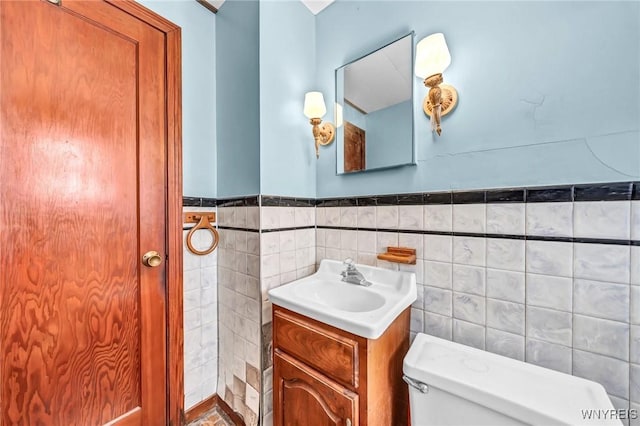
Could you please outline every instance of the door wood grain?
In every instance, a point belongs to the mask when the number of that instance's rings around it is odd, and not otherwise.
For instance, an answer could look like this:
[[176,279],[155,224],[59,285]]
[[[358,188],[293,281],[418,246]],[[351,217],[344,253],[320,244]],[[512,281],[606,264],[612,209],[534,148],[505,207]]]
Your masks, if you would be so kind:
[[366,134],[365,130],[345,120],[344,125],[344,172],[351,172],[365,170],[366,168]]
[[[167,340],[168,293],[182,287],[177,269],[181,270],[180,228],[171,226],[179,216],[179,163],[167,161],[169,152],[180,154],[179,99],[174,74],[180,49],[169,52],[168,33],[179,42],[179,29],[132,2],[80,1],[66,0],[60,6],[42,1],[0,1],[0,230],[0,384],[0,425],[166,425],[169,418],[177,419],[182,406],[173,393],[182,391],[180,379],[170,379],[177,389],[168,387],[167,358],[175,358],[182,331],[174,329]],[[157,250],[166,260],[157,268],[142,267],[141,255],[148,250]]]

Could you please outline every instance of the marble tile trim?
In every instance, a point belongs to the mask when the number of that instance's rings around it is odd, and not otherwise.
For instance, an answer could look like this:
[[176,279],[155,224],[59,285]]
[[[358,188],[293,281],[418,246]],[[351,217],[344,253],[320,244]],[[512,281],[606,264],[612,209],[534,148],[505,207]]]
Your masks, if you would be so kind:
[[[402,194],[362,197],[318,199],[315,207],[340,206],[340,212],[373,207],[385,212],[399,205],[398,212],[402,209],[420,209],[420,205],[424,205],[422,218],[407,220],[404,214],[395,214],[384,220],[362,222],[355,220],[351,221],[337,220],[318,221],[317,228],[350,231],[363,231],[405,233],[519,240],[552,241],[558,242],[592,244],[604,244],[620,246],[640,246],[639,234],[635,229],[633,211],[630,200],[640,197],[640,181],[583,185],[574,185],[526,188],[440,192],[416,194]],[[450,223],[446,226],[434,225],[430,219],[433,207],[452,206],[453,210],[446,219]],[[555,224],[549,221],[556,206],[568,206],[566,222]],[[511,214],[506,220],[515,221],[512,227],[495,227],[496,216]],[[576,220],[574,210],[580,213]]]
[[[441,235],[465,237],[489,238],[519,240],[546,241],[572,243],[597,244],[628,246],[640,246],[640,240],[600,239],[602,238],[584,238],[524,235],[501,234],[489,233],[459,232],[410,229],[363,227],[356,226],[352,227],[339,226],[317,225],[316,229],[327,229],[347,231],[360,231],[383,232],[406,234]],[[262,232],[278,231],[283,229],[262,230]]]
[[183,196],[183,207],[222,207],[255,206],[311,207],[398,205],[449,204],[524,202],[610,201],[617,200],[635,200],[640,199],[640,182],[623,182],[621,183],[605,183],[582,185],[549,186],[533,188],[514,188],[467,191],[454,191],[410,194],[394,194],[374,196],[333,198],[322,199],[260,195],[223,199]]
[[465,204],[517,202],[553,202],[630,200],[640,198],[640,182],[616,182],[612,183],[602,183],[554,186],[494,189],[465,191],[454,191],[427,193],[376,195],[361,197],[353,197],[317,199],[315,204],[319,207],[342,206],[359,206],[425,204]]
[[275,207],[312,207],[316,206],[316,200],[311,198],[298,198],[274,196],[262,195],[260,196],[261,202],[261,206],[266,207],[266,206]]
[[259,206],[259,196],[257,195],[226,199],[196,197],[184,196],[183,199],[183,207],[228,207],[251,206]]
[[[290,227],[286,228],[282,228],[264,229],[260,230],[261,233],[264,233],[279,232],[296,230],[311,229],[315,229],[316,227],[317,226],[309,225],[311,226]],[[334,229],[331,227],[325,227],[329,229]],[[254,230],[252,230],[256,232],[258,231]]]

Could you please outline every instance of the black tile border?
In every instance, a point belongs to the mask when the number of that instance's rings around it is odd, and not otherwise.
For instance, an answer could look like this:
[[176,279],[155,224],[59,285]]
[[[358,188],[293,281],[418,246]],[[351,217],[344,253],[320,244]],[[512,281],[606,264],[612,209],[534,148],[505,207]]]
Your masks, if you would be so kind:
[[574,201],[623,201],[630,200],[633,191],[634,183],[617,183],[615,184],[578,185],[574,186]]
[[264,207],[314,207],[316,204],[316,200],[308,198],[301,198],[285,197],[277,196],[261,195],[261,206]]
[[235,198],[223,199],[183,196],[183,207],[223,207],[246,206],[258,206],[259,204],[258,195],[242,197]]
[[228,226],[218,226],[217,228],[221,230],[231,230],[249,232],[256,233],[260,233],[260,230],[251,228],[234,227]]
[[557,187],[552,187],[530,188],[526,189],[526,202],[530,203],[541,202],[573,202],[573,195],[574,191],[573,186],[555,186]]
[[263,229],[259,231],[262,233],[283,232],[287,231],[291,231],[309,229],[316,229],[316,225],[310,225],[308,226],[293,227],[281,228],[275,228]]
[[183,197],[183,204],[182,202],[183,207],[201,207],[202,205],[202,198],[192,197]]
[[451,192],[437,192],[435,193],[425,193],[424,196],[423,201],[425,205],[433,205],[452,204],[453,197]]
[[201,201],[201,206],[204,207],[216,207],[217,205],[217,200],[212,198],[202,198]]
[[482,204],[486,203],[486,191],[467,191],[461,192],[457,191],[452,193],[452,200],[453,204]]
[[640,181],[636,182],[623,182],[569,185],[513,188],[500,188],[483,190],[436,192],[359,196],[339,198],[317,198],[316,207],[362,206],[424,205],[439,204],[476,204],[499,203],[517,203],[604,201],[640,200]]
[[213,198],[189,197],[183,197],[183,207],[216,207],[217,199]]
[[183,196],[183,207],[229,207],[242,206],[285,207],[339,207],[413,205],[510,203],[514,202],[525,203],[552,202],[640,200],[640,181],[621,182],[514,188],[501,188],[481,190],[461,191],[444,191],[433,192],[326,198],[308,198],[261,195],[224,199],[193,197]]
[[217,200],[217,207],[242,207],[259,206],[259,195],[252,195],[254,196],[240,197],[236,198],[220,199]]
[[502,203],[517,202],[521,203],[525,202],[526,196],[526,189],[508,189],[506,190],[490,190],[486,191],[485,198],[486,203]]
[[[640,240],[601,239],[597,238],[563,237],[551,236],[523,235],[484,233],[462,232],[423,230],[380,228],[356,227],[329,226],[325,225],[321,226],[308,225],[307,226],[261,229],[263,230],[248,228],[225,226],[218,226],[218,229],[225,230],[231,230],[258,233],[265,233],[282,232],[309,229],[335,230],[344,231],[359,231],[410,234],[429,235],[436,235],[457,237],[499,239],[557,242],[571,243],[594,244],[616,245],[625,246],[640,246]],[[193,227],[183,227],[183,230],[189,230]]]
[[599,239],[593,238],[564,237],[546,236],[522,235],[483,233],[460,232],[421,230],[377,228],[344,227],[338,226],[317,226],[316,229],[348,231],[356,231],[379,232],[409,234],[435,235],[459,237],[520,240],[559,242],[593,244],[602,244],[628,246],[640,246],[640,240]]

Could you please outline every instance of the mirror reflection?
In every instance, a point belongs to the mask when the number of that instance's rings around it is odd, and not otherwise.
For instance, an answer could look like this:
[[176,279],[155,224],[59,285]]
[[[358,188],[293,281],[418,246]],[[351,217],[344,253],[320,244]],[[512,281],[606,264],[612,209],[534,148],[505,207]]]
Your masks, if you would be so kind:
[[413,32],[337,69],[336,80],[337,174],[349,173],[386,168],[410,164],[415,164],[415,155],[413,131],[413,40]]

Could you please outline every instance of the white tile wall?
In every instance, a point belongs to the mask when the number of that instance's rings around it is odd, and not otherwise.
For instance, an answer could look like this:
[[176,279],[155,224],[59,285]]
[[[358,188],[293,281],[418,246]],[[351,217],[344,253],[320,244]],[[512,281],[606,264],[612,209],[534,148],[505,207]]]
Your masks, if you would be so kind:
[[[263,360],[258,364],[261,368],[263,405],[261,413],[263,425],[273,424],[273,372],[271,354],[271,338],[265,334],[265,330],[271,330],[272,312],[272,305],[268,297],[268,290],[316,272],[317,240],[322,242],[323,250],[334,251],[340,255],[352,252],[355,259],[357,251],[358,235],[356,231],[344,232],[333,230],[315,230],[316,222],[331,223],[337,226],[356,226],[358,218],[356,207],[337,207],[322,209],[311,207],[263,207],[262,217],[269,216],[269,227],[262,227],[271,231],[258,234],[262,252],[259,258],[260,266],[260,278],[259,291],[261,307],[261,314],[256,327],[263,332],[263,338],[256,341],[256,349],[263,352]],[[260,396],[247,388],[247,406],[251,409],[259,407]],[[375,252],[375,243],[362,236],[364,243],[370,244],[371,250]],[[308,227],[310,228],[278,231],[279,228],[295,227]]]
[[487,220],[487,233],[514,235],[524,235],[525,231],[525,203],[505,203],[503,204],[487,204],[486,210]]
[[[623,240],[640,237],[640,202],[515,203],[403,206],[355,207],[356,227],[370,230],[347,231],[336,229],[316,229],[316,259],[331,258],[341,261],[345,255],[355,256],[358,262],[395,269],[400,266],[377,260],[375,255],[391,244],[416,248],[418,260],[416,266],[401,266],[415,272],[418,279],[418,299],[412,306],[411,333],[423,332],[528,362],[601,382],[620,407],[637,404],[640,361],[640,246],[526,239],[494,238],[495,234],[609,239]],[[318,207],[315,212],[319,223],[342,226],[340,215],[333,221],[327,220],[334,208]],[[401,231],[419,229],[431,232],[476,233],[480,236],[407,233]],[[374,232],[375,227],[401,230],[396,232]]]
[[630,225],[631,205],[631,201],[600,201],[596,202],[578,202],[574,203],[574,236],[588,238],[626,239],[630,239]]
[[573,236],[573,203],[567,203],[560,202],[556,203],[526,203],[526,235],[552,236],[560,236],[569,237]]
[[[217,270],[218,250],[204,256],[193,255],[186,246],[186,238],[188,231],[183,231],[183,266],[184,314],[183,318],[184,334],[185,409],[188,409],[216,393],[218,378],[218,323]],[[193,234],[192,243],[197,249],[203,250],[207,248],[213,240],[212,234],[207,231],[197,231]],[[216,208],[184,207],[184,211],[191,211],[215,212]]]
[[[325,226],[358,227],[358,231],[323,229],[307,229],[258,233],[222,230],[223,242],[214,259],[185,256],[185,368],[185,384],[198,390],[185,395],[190,404],[216,391],[216,379],[208,373],[218,369],[217,391],[226,399],[231,391],[231,406],[248,415],[249,423],[255,422],[262,402],[262,424],[272,424],[272,367],[260,356],[268,342],[260,338],[271,318],[271,307],[266,295],[268,289],[314,272],[316,263],[325,258],[341,260],[348,256],[363,264],[414,271],[418,280],[418,299],[412,306],[411,333],[423,332],[522,360],[602,382],[618,407],[639,407],[640,333],[640,247],[548,241],[374,231],[365,229],[420,230],[450,232],[618,239],[640,239],[640,202],[511,203],[409,206],[307,207],[236,207],[219,209],[219,224],[254,229]],[[404,266],[377,260],[377,253],[397,245],[417,248],[417,265]],[[246,365],[258,367],[260,384],[252,386],[248,383],[255,374]],[[214,303],[221,319],[216,328],[216,309],[197,309]],[[214,295],[205,289],[218,286],[217,303]],[[213,360],[220,353],[219,366]]]
[[[232,409],[240,414],[248,425],[258,425],[261,382],[261,318],[262,314],[260,296],[260,234],[256,232],[228,229],[221,229],[218,258],[219,340],[219,372],[217,392]],[[226,221],[226,226],[245,227],[250,223],[252,228],[259,227],[260,212],[258,207],[219,207],[219,211]],[[280,244],[280,240],[271,240],[263,246],[269,251],[277,251]],[[273,220],[272,211],[263,212],[262,217],[269,216],[269,220]],[[251,221],[238,219],[244,216]]]

